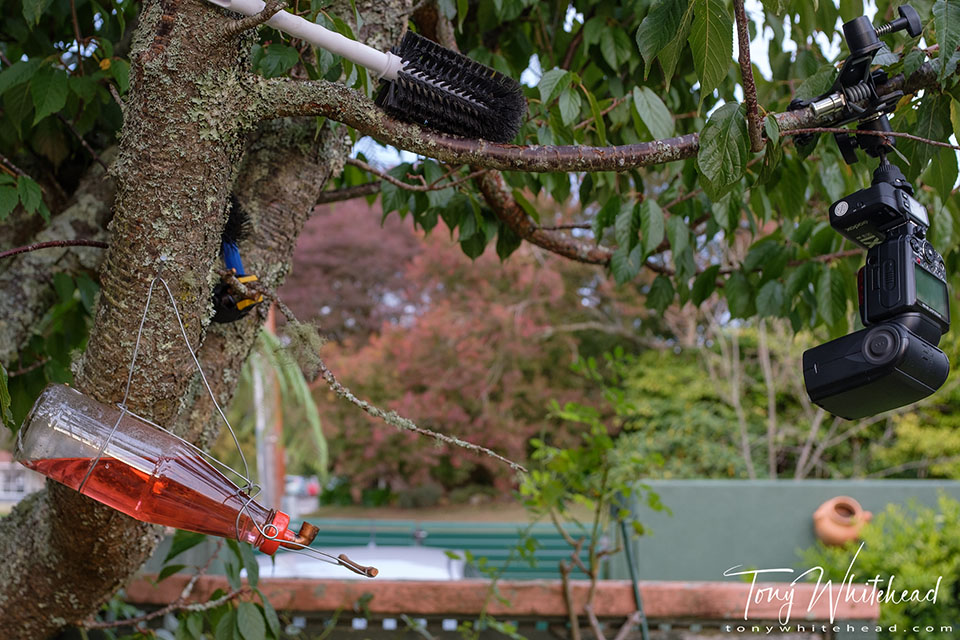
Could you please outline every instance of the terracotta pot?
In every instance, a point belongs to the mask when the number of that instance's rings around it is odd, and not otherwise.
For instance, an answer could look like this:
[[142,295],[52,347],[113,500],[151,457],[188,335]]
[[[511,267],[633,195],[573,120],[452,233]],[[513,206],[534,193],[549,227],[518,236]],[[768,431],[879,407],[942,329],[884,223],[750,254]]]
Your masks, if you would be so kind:
[[861,530],[865,524],[871,520],[872,513],[863,509],[859,502],[849,496],[838,496],[827,501],[820,505],[813,515],[814,527],[816,535],[824,544],[838,546],[858,538]]

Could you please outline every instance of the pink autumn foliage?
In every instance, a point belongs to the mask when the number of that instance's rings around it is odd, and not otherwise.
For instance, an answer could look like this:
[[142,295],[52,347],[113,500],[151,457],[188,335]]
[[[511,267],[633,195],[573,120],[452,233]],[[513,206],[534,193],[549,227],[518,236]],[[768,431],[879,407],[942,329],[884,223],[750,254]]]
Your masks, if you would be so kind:
[[[546,417],[550,400],[566,401],[583,400],[582,383],[567,370],[576,347],[571,335],[544,337],[552,309],[560,305],[567,292],[562,276],[539,263],[529,250],[521,250],[502,265],[492,250],[473,263],[441,232],[427,240],[424,252],[414,258],[406,273],[407,283],[419,285],[420,300],[416,313],[400,324],[387,324],[365,344],[327,345],[327,364],[359,395],[413,420],[419,425],[476,443],[517,461],[526,461],[528,441],[545,429],[554,432],[561,427]],[[348,477],[356,490],[384,480],[395,492],[433,481],[449,489],[468,484],[489,484],[503,490],[511,486],[512,472],[502,463],[387,426],[339,402],[331,394],[321,394],[321,404],[334,461],[334,473]]]

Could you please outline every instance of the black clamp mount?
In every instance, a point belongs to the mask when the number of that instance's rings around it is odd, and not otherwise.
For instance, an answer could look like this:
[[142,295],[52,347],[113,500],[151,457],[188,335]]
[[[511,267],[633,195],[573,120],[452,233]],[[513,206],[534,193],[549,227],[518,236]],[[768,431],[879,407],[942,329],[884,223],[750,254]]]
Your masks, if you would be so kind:
[[[867,17],[861,16],[844,24],[843,32],[850,51],[831,89],[826,93],[812,100],[793,99],[789,107],[790,111],[811,107],[819,125],[835,127],[857,121],[859,130],[882,132],[892,132],[887,115],[893,111],[904,94],[899,90],[879,96],[875,87],[887,81],[887,74],[881,70],[871,71],[873,59],[883,46],[878,37],[904,29],[912,38],[922,34],[922,25],[917,11],[909,5],[901,5],[899,9],[900,18],[875,29]],[[855,149],[861,147],[869,156],[880,157],[896,143],[893,137],[869,134],[836,133],[835,137],[845,162],[850,165],[857,161]],[[795,137],[797,144],[802,146],[813,142],[815,134],[803,134]]]

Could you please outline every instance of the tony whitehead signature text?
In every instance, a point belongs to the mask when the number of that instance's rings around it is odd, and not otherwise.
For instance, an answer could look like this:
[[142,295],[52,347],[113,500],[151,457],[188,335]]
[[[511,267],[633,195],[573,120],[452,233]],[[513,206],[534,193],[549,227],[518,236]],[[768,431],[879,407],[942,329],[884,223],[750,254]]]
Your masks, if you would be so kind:
[[922,595],[920,589],[896,591],[894,587],[895,576],[891,575],[883,585],[879,575],[855,585],[854,563],[863,547],[862,542],[852,559],[842,582],[835,587],[832,580],[823,581],[824,567],[814,567],[799,574],[789,583],[757,587],[758,576],[769,574],[794,574],[796,570],[789,568],[755,569],[737,571],[742,565],[732,567],[724,572],[724,576],[751,576],[750,590],[744,611],[744,620],[749,620],[751,605],[765,603],[781,603],[778,614],[780,624],[787,624],[793,614],[795,602],[795,585],[809,575],[817,573],[817,580],[810,600],[806,605],[806,613],[810,613],[825,594],[829,605],[830,624],[834,622],[837,609],[841,602],[895,604],[906,602],[936,602],[942,577],[938,578],[935,586]]

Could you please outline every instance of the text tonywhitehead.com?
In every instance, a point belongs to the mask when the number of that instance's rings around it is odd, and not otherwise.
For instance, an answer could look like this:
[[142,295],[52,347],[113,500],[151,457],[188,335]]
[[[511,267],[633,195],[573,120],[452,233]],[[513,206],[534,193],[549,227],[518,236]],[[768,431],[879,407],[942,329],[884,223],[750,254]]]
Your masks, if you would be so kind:
[[792,633],[825,633],[829,632],[838,633],[842,632],[851,633],[866,633],[873,632],[904,633],[908,632],[933,634],[940,633],[952,638],[954,626],[950,625],[932,626],[928,625],[904,626],[892,625],[888,626],[848,623],[842,624],[813,623],[809,624],[781,625],[760,624],[744,625],[728,624],[721,626],[721,631],[728,633],[750,633],[755,634]]

